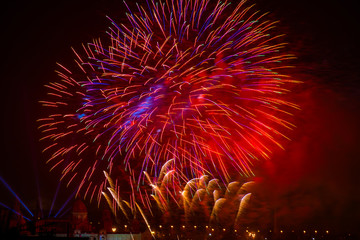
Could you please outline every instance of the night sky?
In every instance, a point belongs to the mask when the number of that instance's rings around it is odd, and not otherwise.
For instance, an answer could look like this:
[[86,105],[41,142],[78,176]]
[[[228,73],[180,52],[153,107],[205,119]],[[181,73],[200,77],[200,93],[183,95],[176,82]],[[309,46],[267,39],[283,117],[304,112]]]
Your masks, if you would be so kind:
[[[352,231],[357,231],[357,223],[360,217],[360,156],[360,91],[359,30],[360,19],[355,0],[349,1],[336,0],[322,1],[314,1],[258,0],[256,9],[272,13],[268,16],[274,20],[280,20],[277,31],[286,33],[285,41],[289,42],[287,49],[299,57],[291,63],[296,66],[293,76],[305,82],[294,90],[293,98],[304,110],[297,112],[297,128],[290,136],[293,141],[287,144],[286,151],[274,153],[273,162],[265,165],[262,174],[264,192],[279,202],[278,214],[280,223],[292,222],[306,225],[317,224]],[[90,42],[92,38],[104,36],[106,27],[110,25],[105,15],[119,20],[124,14],[124,6],[121,1],[78,1],[9,1],[2,7],[1,34],[4,41],[1,48],[3,61],[1,74],[2,88],[2,148],[0,174],[29,207],[35,210],[39,188],[44,206],[49,206],[56,189],[58,175],[49,173],[40,147],[36,121],[39,117],[42,110],[38,101],[46,97],[46,90],[42,85],[56,78],[56,62],[66,65],[73,64],[71,46],[78,50],[82,43]],[[0,202],[12,207],[14,196],[0,183]],[[60,206],[72,192],[72,188],[63,187],[57,201]]]

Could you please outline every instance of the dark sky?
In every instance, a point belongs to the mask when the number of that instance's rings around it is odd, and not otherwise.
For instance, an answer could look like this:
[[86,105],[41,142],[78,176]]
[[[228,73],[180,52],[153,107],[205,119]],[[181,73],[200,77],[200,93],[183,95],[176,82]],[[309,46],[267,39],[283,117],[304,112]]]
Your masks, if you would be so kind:
[[[289,42],[289,50],[299,57],[293,64],[298,66],[293,75],[305,82],[294,91],[293,97],[301,106],[303,110],[298,113],[297,130],[290,136],[293,140],[287,147],[287,151],[275,154],[273,165],[266,166],[265,189],[273,194],[280,204],[279,219],[285,222],[289,220],[301,223],[319,223],[354,230],[360,215],[359,177],[360,161],[360,102],[359,25],[360,21],[356,1],[331,0],[327,1],[315,1],[259,0],[256,8],[264,12],[271,11],[270,17],[280,21],[278,30],[287,33],[285,40]],[[2,84],[2,148],[0,174],[26,203],[32,207],[36,205],[37,188],[36,183],[38,178],[41,194],[47,205],[55,192],[57,176],[48,173],[48,169],[41,154],[35,120],[39,117],[41,109],[39,102],[46,94],[44,84],[56,78],[56,62],[72,64],[73,56],[70,47],[80,48],[82,42],[89,42],[93,37],[103,36],[108,23],[105,15],[115,17],[124,13],[122,1],[9,1],[2,8],[1,35],[4,42],[1,46],[2,66],[1,76]],[[0,184],[0,202],[11,205],[12,195]],[[71,193],[71,189],[65,190],[59,200],[60,205]]]

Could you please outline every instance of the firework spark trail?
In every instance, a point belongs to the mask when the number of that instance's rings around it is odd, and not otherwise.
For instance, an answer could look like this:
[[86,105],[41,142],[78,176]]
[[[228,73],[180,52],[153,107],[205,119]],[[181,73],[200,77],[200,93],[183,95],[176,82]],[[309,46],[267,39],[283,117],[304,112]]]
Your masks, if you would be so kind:
[[[155,205],[150,211],[160,210],[162,214],[162,221],[167,224],[175,218],[178,224],[185,219],[184,224],[191,222],[198,221],[202,224],[219,225],[223,227],[239,227],[246,216],[246,213],[249,209],[249,204],[251,196],[251,192],[254,190],[255,182],[247,182],[243,184],[237,181],[225,185],[217,179],[211,179],[210,176],[203,176],[186,181],[182,180],[182,185],[173,186],[173,181],[163,181],[163,179],[151,178],[147,175],[148,184],[154,190],[152,195]],[[142,206],[137,202],[131,204],[127,201],[120,199],[118,195],[129,195],[125,193],[118,192],[113,188],[109,186],[108,191],[117,203],[117,209],[112,208],[111,200],[105,192],[102,192],[112,210],[116,212],[118,208],[128,219],[136,216],[138,211],[150,229],[149,220],[149,216],[153,214],[142,210],[145,209],[150,210],[150,208],[144,204]],[[161,174],[165,178],[171,170],[163,167]],[[107,180],[111,186],[112,180],[106,172],[105,173]],[[128,216],[130,211],[133,216]],[[169,165],[169,161],[163,165]],[[173,174],[177,175],[177,171]]]
[[[297,81],[277,71],[289,67],[282,62],[294,57],[280,51],[285,44],[277,43],[278,35],[270,35],[275,23],[266,20],[243,1],[233,8],[228,1],[215,3],[207,0],[170,1],[150,1],[148,6],[138,6],[137,13],[128,6],[127,23],[119,24],[109,18],[112,24],[108,31],[106,42],[96,38],[92,43],[83,46],[83,55],[74,50],[77,69],[71,70],[58,63],[60,80],[46,85],[49,90],[49,100],[40,102],[52,112],[45,118],[40,119],[40,129],[48,145],[43,149],[49,156],[48,162],[52,163],[54,168],[61,167],[63,177],[80,182],[79,192],[82,187],[92,199],[96,191],[106,190],[106,179],[101,175],[104,169],[111,175],[119,166],[131,176],[132,189],[138,190],[145,178],[144,171],[158,177],[162,165],[170,159],[174,159],[174,170],[184,173],[184,178],[190,179],[213,174],[228,183],[234,175],[253,176],[252,166],[254,162],[270,158],[273,147],[280,147],[287,131],[294,127],[288,119],[297,106],[285,99],[289,86]],[[64,159],[73,159],[69,164]]]

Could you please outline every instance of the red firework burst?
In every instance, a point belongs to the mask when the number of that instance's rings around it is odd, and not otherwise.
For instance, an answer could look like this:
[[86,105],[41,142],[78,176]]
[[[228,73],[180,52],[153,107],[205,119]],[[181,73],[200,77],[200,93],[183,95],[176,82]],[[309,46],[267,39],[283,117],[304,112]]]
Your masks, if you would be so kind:
[[[144,6],[137,6],[136,14],[129,10],[127,23],[118,24],[111,20],[112,26],[105,41],[95,40],[91,44],[83,45],[83,54],[76,53],[76,69],[70,70],[60,65],[59,80],[48,84],[49,100],[41,102],[50,114],[45,118],[40,119],[43,138],[48,144],[44,151],[49,153],[49,161],[55,167],[61,165],[63,176],[69,175],[69,183],[74,181],[80,182],[79,189],[83,188],[86,195],[102,189],[106,181],[102,175],[103,170],[129,177],[129,181],[139,186],[144,178],[145,171],[156,177],[165,162],[174,158],[176,172],[181,170],[188,179],[206,174],[218,177],[227,182],[235,175],[252,176],[252,165],[254,161],[268,159],[273,148],[281,145],[280,140],[286,138],[283,132],[294,127],[287,119],[296,105],[284,99],[290,84],[298,82],[277,71],[288,66],[281,62],[294,57],[280,51],[284,45],[275,41],[279,36],[270,34],[275,22],[263,20],[264,16],[256,13],[242,1],[232,9],[228,1],[212,3],[208,0],[150,1]],[[95,174],[100,174],[102,178],[98,179]]]

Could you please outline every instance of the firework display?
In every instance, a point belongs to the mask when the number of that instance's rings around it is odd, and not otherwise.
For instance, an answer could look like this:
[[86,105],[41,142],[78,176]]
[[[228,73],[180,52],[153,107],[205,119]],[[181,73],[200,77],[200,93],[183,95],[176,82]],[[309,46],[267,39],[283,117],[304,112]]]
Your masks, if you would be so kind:
[[42,139],[46,144],[44,151],[52,168],[61,169],[62,177],[67,179],[68,183],[77,182],[85,197],[99,197],[107,182],[102,171],[126,179],[131,183],[131,191],[135,191],[145,182],[146,173],[159,179],[162,166],[171,159],[174,171],[180,172],[183,179],[198,178],[205,175],[216,177],[223,182],[229,182],[236,176],[253,176],[252,164],[269,158],[273,149],[281,146],[281,141],[287,138],[285,132],[294,127],[288,119],[297,106],[286,99],[290,86],[297,81],[279,72],[288,66],[282,62],[294,57],[281,51],[284,45],[278,42],[279,35],[270,35],[275,23],[264,19],[265,15],[258,14],[244,1],[234,5],[230,1],[188,0],[149,1],[142,5],[124,5],[128,10],[126,22],[121,23],[109,18],[112,25],[107,32],[107,38],[97,39],[83,47],[81,51],[75,51],[75,67],[68,68],[59,64],[59,80],[47,83],[48,99],[40,102],[46,107],[46,117],[39,119]]
[[122,193],[119,187],[105,171],[104,173],[109,184],[107,191],[102,192],[115,217],[119,211],[123,214],[128,222],[140,215],[151,232],[155,224],[151,216],[155,216],[157,224],[164,224],[164,226],[176,225],[184,228],[189,226],[210,227],[238,229],[244,221],[247,215],[246,214],[250,209],[249,205],[252,193],[256,187],[256,183],[252,181],[243,183],[238,181],[234,181],[226,185],[218,179],[211,179],[210,176],[204,175],[199,178],[193,178],[186,182],[182,181],[181,173],[173,169],[174,160],[170,160],[163,165],[159,178],[151,178],[146,172],[147,184],[151,187],[150,196],[152,201],[148,200],[134,201],[132,197],[129,198],[127,194]]

